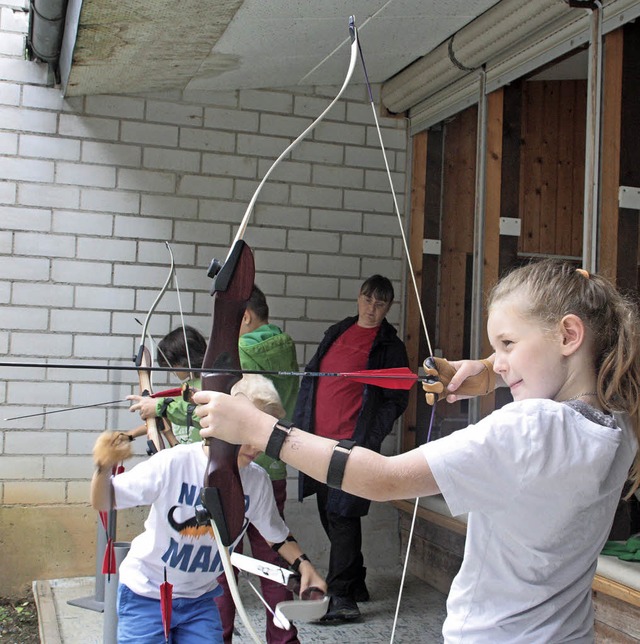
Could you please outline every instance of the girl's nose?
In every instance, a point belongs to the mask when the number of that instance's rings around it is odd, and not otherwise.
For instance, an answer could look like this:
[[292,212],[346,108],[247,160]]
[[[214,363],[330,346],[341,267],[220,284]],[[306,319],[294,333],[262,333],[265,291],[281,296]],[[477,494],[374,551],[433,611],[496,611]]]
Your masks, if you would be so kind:
[[496,354],[494,360],[494,364],[493,368],[494,372],[499,373],[503,373],[506,368],[506,362],[503,358],[498,356],[498,354]]

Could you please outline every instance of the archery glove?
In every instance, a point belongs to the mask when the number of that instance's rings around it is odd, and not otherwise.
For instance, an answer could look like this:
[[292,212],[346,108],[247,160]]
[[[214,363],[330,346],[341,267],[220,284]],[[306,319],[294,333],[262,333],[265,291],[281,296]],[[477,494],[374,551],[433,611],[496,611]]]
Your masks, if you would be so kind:
[[457,370],[444,358],[429,357],[424,362],[424,367],[427,379],[423,384],[427,404],[431,405],[444,398],[450,393],[472,397],[486,395],[495,389],[496,378],[492,363],[486,359],[481,361],[485,368],[479,373],[468,377],[455,392],[448,392],[447,387]]
[[133,438],[124,432],[118,431],[105,431],[97,439],[93,449],[93,455],[95,466],[99,469],[111,467],[122,461],[126,460],[132,456],[131,442]]

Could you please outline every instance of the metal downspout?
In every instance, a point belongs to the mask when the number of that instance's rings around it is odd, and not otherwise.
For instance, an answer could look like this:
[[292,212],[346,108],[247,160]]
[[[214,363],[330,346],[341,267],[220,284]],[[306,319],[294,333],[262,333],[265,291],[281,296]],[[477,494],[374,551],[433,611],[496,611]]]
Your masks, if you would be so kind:
[[[475,359],[482,358],[483,310],[484,245],[485,215],[486,140],[487,136],[487,109],[486,86],[486,72],[484,66],[479,69],[479,87],[477,125],[476,163],[474,226],[473,266],[470,347],[470,358]],[[470,424],[476,422],[480,419],[480,398],[470,398],[468,415]]]
[[596,272],[598,264],[597,248],[599,220],[599,179],[601,128],[602,63],[602,3],[597,0],[591,10],[591,34],[590,39],[587,96],[584,200],[583,225],[583,250],[582,267],[591,272]]
[[67,7],[67,0],[30,0],[29,7],[29,29],[27,39],[27,48],[31,59],[38,59],[48,64],[56,79],[56,83],[60,82],[59,62]]

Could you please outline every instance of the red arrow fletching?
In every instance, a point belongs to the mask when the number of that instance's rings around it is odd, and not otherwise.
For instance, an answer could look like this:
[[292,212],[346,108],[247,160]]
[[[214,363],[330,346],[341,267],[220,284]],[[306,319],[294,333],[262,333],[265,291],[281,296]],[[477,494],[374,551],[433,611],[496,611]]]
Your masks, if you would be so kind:
[[167,581],[166,567],[164,573],[164,581],[160,586],[160,596],[162,619],[165,639],[168,643],[171,626],[172,604],[172,593],[173,585]]
[[102,570],[102,574],[108,575],[115,574],[117,570],[116,567],[115,551],[114,546],[113,539],[109,538],[106,546],[104,555],[103,559]]
[[390,368],[369,370],[358,372],[346,372],[338,375],[342,377],[347,377],[361,383],[392,389],[409,390],[418,379],[418,376],[407,367],[399,367],[395,368]]

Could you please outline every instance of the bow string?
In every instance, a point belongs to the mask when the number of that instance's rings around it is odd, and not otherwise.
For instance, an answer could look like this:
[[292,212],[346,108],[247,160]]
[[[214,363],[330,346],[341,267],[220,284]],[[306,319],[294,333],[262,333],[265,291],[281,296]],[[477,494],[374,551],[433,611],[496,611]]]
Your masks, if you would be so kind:
[[[380,127],[372,91],[361,46],[358,41],[358,47],[370,103],[385,167],[389,185],[393,200],[394,210],[397,218],[414,293],[429,352],[429,358],[434,359],[430,335],[428,330],[413,266],[396,194]],[[408,565],[412,541],[415,530],[419,500],[416,496],[407,545],[405,559],[403,567],[390,640],[390,644],[394,642],[402,596]],[[427,437],[427,443],[430,439],[435,415],[435,405],[433,403]],[[435,377],[432,371],[431,378]]]

